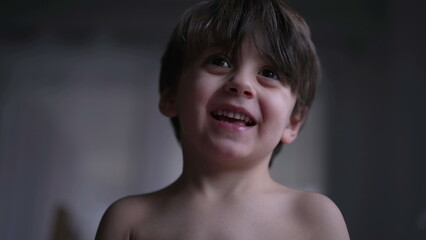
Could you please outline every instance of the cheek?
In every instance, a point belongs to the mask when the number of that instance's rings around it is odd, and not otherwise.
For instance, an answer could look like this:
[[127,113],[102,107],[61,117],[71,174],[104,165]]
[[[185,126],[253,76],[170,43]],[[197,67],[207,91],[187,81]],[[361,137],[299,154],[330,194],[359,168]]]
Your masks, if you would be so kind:
[[193,104],[199,107],[205,108],[207,106],[205,106],[210,100],[219,87],[220,81],[221,80],[217,79],[207,76],[200,75],[197,78],[192,84],[193,85],[189,86],[188,92],[190,92],[190,100],[189,104]]
[[193,76],[189,76],[182,80],[180,87],[178,91],[178,113],[181,119],[186,118],[189,122],[194,121],[199,118],[205,115],[206,106],[212,94],[214,80],[203,77],[201,74],[194,74]]
[[275,127],[276,126],[285,126],[289,123],[291,114],[295,104],[295,99],[287,94],[280,93],[274,94],[276,95],[270,94],[270,98],[267,102],[268,105],[267,110],[268,110],[267,114],[273,119]]
[[199,83],[200,82],[194,82],[193,84],[189,85],[188,86],[185,91],[184,90],[181,94],[182,104],[184,108],[197,109],[202,108],[205,104],[206,103],[209,96],[209,92],[206,90],[207,86]]

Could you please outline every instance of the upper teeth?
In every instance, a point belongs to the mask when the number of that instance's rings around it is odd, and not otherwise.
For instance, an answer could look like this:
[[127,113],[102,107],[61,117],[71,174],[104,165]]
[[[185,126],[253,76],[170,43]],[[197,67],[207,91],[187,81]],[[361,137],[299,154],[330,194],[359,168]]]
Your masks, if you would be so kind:
[[219,110],[220,111],[215,112],[214,114],[218,116],[224,116],[238,120],[242,120],[247,123],[251,123],[252,121],[249,117],[241,113],[235,113],[235,112]]

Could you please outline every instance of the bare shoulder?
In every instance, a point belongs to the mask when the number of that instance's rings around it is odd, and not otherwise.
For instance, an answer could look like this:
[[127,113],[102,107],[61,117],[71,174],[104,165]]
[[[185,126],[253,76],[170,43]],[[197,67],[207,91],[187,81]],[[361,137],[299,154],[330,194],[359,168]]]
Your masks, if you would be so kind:
[[343,217],[339,209],[334,202],[327,197],[321,194],[306,192],[300,192],[296,191],[294,201],[295,213],[305,231],[311,236],[315,236],[315,239],[324,239],[331,240],[335,239],[338,240],[349,239],[348,231]]
[[145,215],[144,213],[148,207],[148,204],[144,195],[140,195],[136,196],[131,196],[120,199],[110,205],[104,214],[99,225],[96,235],[96,240],[123,239],[123,240],[132,239],[132,230],[135,224],[139,222],[141,218]]

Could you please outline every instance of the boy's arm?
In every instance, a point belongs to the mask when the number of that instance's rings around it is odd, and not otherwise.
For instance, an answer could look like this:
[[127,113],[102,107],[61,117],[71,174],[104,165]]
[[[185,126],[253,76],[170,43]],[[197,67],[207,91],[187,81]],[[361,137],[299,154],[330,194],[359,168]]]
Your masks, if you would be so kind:
[[135,217],[134,205],[130,199],[121,199],[112,204],[106,211],[103,216],[99,225],[96,235],[95,240],[131,240],[131,228],[133,221]]
[[302,217],[306,223],[307,229],[310,235],[314,237],[314,239],[335,240],[349,240],[349,234],[343,217],[340,211],[333,201],[326,197],[320,194],[308,193],[300,198],[300,203],[301,211],[303,216]]

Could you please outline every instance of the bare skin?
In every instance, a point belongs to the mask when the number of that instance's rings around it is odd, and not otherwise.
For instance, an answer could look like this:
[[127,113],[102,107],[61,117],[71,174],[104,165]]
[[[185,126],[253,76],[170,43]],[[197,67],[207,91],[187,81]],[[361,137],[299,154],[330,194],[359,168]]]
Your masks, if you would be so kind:
[[[163,114],[169,117],[179,116],[181,125],[181,141],[184,163],[183,173],[179,179],[167,188],[154,193],[124,198],[114,203],[106,212],[99,226],[96,240],[168,240],[216,240],[239,239],[244,240],[305,239],[344,240],[349,238],[344,219],[335,204],[325,196],[291,189],[277,183],[270,177],[268,165],[272,152],[278,141],[288,144],[294,140],[303,122],[296,114],[292,114],[295,98],[288,86],[281,81],[249,41],[244,41],[242,48],[241,62],[230,62],[220,49],[207,49],[182,72],[177,93],[170,91],[163,92],[160,102],[160,109]],[[218,117],[218,111],[234,112],[251,118],[252,124],[230,117]]]
[[211,239],[242,239],[246,240],[255,239],[310,239],[339,240],[350,239],[341,213],[332,201],[322,195],[294,190],[275,183],[270,179],[261,184],[257,184],[257,189],[240,186],[224,190],[218,187],[226,182],[220,182],[216,186],[205,184],[197,186],[185,183],[185,179],[181,179],[163,190],[154,193],[124,198],[113,204],[104,215],[97,234],[96,240],[123,239],[151,240],[162,239],[177,239],[188,240]]

